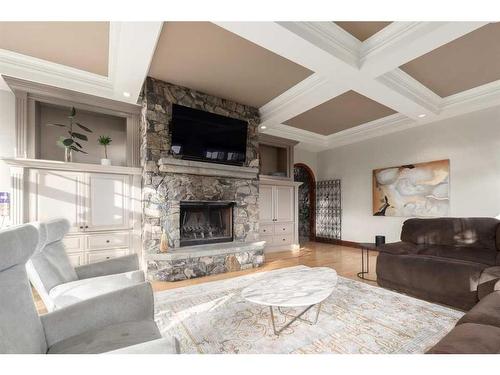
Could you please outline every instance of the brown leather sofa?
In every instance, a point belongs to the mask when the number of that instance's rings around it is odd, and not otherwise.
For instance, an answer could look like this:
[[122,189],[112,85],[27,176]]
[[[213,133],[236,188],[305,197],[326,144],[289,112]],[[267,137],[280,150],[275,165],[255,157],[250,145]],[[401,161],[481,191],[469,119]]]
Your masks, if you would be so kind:
[[453,330],[449,333],[431,349],[426,353],[433,354],[500,354],[500,291],[496,291],[486,296],[466,314],[461,318]]
[[455,328],[430,350],[429,354],[473,354],[500,353],[500,221],[492,218],[440,218],[438,219],[408,219],[403,225],[400,242],[380,246],[377,267],[378,284],[383,287],[397,290],[430,301],[450,305],[465,310],[472,309],[460,319]]
[[409,219],[404,222],[401,234],[401,242],[386,244],[379,247],[380,252],[377,261],[377,279],[380,286],[395,290],[427,300],[452,306],[464,310],[470,310],[481,298],[494,290],[496,279],[494,270],[500,265],[500,235],[499,220],[492,218],[438,218],[436,219]]

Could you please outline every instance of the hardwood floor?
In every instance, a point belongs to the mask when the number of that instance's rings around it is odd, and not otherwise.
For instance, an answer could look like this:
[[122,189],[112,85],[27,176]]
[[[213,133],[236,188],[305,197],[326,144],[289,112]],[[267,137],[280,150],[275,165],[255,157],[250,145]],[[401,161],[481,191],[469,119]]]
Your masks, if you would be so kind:
[[[375,285],[375,282],[366,281],[357,277],[357,273],[361,270],[361,250],[356,248],[315,242],[308,242],[303,245],[299,251],[293,251],[277,252],[266,254],[265,264],[261,267],[246,270],[214,275],[182,281],[172,282],[152,282],[154,291],[159,291],[193,285],[211,281],[226,279],[257,272],[261,272],[299,265],[304,265],[312,267],[317,267],[322,266],[334,268],[340,276]],[[370,251],[370,274],[366,276],[371,279],[376,279],[375,268],[377,253]],[[40,314],[46,313],[45,307],[38,295],[34,292],[37,309]]]
[[[304,265],[312,267],[324,266],[334,268],[340,276],[349,278],[375,285],[375,282],[366,281],[357,277],[357,273],[361,270],[361,249],[336,245],[313,242],[308,242],[303,245],[300,250],[270,253],[266,254],[265,264],[258,268],[214,275],[182,281],[172,282],[153,282],[153,290],[159,291],[203,283],[205,282],[225,279],[243,275],[299,265]],[[375,268],[377,253],[370,251],[370,274],[365,276],[371,279],[376,279]]]

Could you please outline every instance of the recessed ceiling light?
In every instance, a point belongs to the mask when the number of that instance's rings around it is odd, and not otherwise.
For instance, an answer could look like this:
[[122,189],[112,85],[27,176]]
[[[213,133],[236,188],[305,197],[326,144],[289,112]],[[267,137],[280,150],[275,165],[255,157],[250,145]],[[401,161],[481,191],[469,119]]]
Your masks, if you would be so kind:
[[261,128],[260,129],[264,130],[267,129],[267,126],[263,125],[259,127]]
[[418,116],[419,118],[423,118],[426,117],[426,114],[419,114]]
[[132,95],[128,92],[123,92],[123,96],[128,98],[129,97]]

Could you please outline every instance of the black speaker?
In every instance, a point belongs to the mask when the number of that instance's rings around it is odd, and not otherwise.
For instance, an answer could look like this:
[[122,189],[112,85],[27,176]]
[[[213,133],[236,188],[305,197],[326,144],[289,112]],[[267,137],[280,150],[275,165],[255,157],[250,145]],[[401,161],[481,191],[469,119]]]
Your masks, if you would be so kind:
[[379,245],[385,244],[385,236],[380,235],[376,235],[375,238],[375,245],[377,246],[381,246]]

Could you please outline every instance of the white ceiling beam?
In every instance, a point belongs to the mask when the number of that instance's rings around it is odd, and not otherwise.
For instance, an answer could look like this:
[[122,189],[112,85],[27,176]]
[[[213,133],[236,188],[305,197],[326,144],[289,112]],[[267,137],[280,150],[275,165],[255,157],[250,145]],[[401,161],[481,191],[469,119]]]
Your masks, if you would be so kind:
[[[163,25],[163,22],[111,22],[110,27],[110,77],[113,83],[114,99],[125,101],[132,103],[137,103],[138,98],[149,69]],[[124,93],[129,93],[128,97],[124,97]]]

